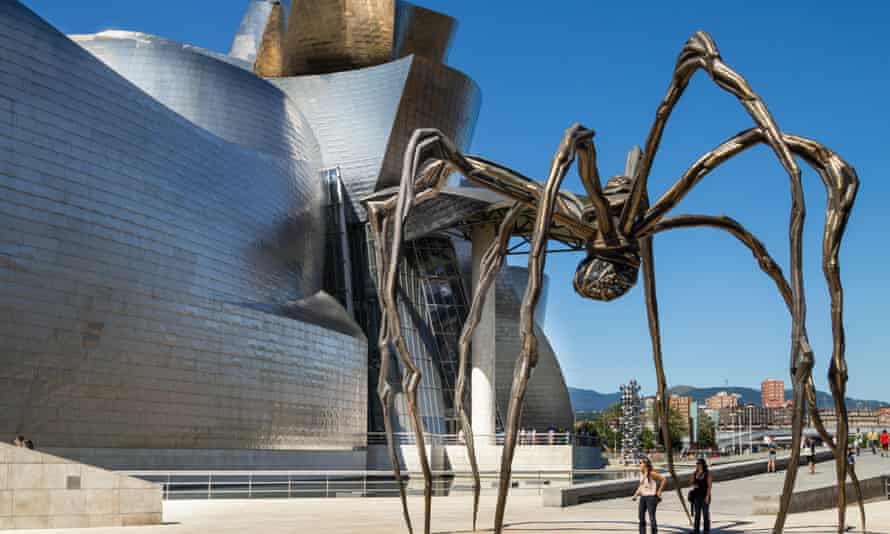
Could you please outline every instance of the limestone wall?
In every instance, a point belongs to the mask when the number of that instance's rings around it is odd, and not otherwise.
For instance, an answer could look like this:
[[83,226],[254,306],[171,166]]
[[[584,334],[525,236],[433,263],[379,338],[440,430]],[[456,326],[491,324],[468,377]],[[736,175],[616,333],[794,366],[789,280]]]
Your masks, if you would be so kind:
[[120,526],[160,524],[162,520],[162,495],[160,486],[36,451],[0,444],[0,529],[61,528]]

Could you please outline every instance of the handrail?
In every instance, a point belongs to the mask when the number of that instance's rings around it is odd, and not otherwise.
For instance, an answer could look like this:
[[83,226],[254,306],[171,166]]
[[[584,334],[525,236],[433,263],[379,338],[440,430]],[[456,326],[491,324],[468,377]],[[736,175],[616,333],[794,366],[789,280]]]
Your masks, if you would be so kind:
[[[578,434],[571,432],[549,432],[523,431],[518,434],[517,446],[547,446],[562,445],[599,446],[599,438],[595,436]],[[438,434],[424,433],[425,443],[436,445],[464,445],[464,438],[462,434]],[[485,443],[492,445],[504,445],[504,433],[488,434],[474,435],[474,442],[478,444]],[[416,444],[416,437],[414,433],[406,432],[394,433],[395,442],[402,445],[411,445]],[[367,439],[369,445],[386,444],[386,434],[382,432],[368,432]]]

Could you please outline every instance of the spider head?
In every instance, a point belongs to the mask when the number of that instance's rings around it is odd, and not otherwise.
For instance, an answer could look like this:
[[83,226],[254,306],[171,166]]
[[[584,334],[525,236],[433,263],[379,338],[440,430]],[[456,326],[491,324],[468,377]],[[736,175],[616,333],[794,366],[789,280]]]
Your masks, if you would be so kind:
[[583,297],[601,301],[611,301],[625,294],[634,286],[637,281],[640,263],[640,258],[637,252],[633,250],[624,249],[613,251],[598,251],[589,253],[587,257],[579,263],[574,278],[574,287],[576,292]]

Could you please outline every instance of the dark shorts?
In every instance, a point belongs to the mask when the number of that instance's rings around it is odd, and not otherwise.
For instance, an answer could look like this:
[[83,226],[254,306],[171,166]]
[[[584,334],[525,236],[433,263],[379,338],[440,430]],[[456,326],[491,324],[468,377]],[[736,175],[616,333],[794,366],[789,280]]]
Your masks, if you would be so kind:
[[886,451],[886,449],[887,451],[889,446],[890,448],[890,444],[882,444],[882,449]]
[[812,464],[815,463],[815,456],[813,455],[808,455],[807,457],[808,463]]
[[775,459],[776,455],[777,455],[776,451],[769,451],[769,455],[770,459]]

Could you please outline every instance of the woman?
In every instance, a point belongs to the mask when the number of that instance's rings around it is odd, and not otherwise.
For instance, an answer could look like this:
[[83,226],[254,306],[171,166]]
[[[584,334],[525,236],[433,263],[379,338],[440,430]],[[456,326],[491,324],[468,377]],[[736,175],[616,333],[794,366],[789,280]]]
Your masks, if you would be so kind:
[[704,534],[710,534],[710,517],[709,508],[711,500],[712,477],[709,471],[705,460],[700,458],[696,463],[696,469],[692,476],[690,485],[693,486],[690,495],[694,516],[694,533],[697,534],[701,532],[700,527],[702,516],[704,516]]
[[776,473],[776,460],[777,454],[776,441],[774,437],[770,436],[768,439],[768,473]]
[[816,462],[815,449],[815,440],[809,437],[807,437],[804,443],[804,451],[807,455],[807,459],[809,468],[809,472],[811,475],[815,474],[815,466]]
[[651,461],[647,458],[640,459],[640,482],[633,496],[633,500],[639,499],[638,517],[639,519],[639,530],[640,534],[646,534],[646,513],[648,512],[649,520],[652,534],[657,534],[656,507],[661,500],[661,496],[666,483],[666,479],[654,470]]

